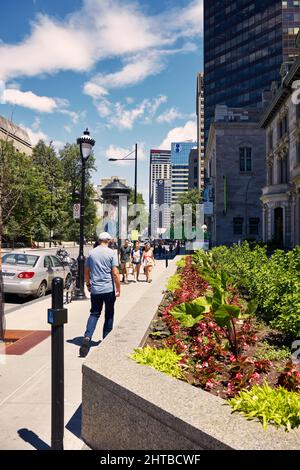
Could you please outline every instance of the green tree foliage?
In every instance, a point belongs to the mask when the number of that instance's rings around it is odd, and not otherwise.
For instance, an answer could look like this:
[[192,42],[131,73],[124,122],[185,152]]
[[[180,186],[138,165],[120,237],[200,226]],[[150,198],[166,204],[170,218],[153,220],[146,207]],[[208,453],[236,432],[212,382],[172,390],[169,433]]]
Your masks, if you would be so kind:
[[[75,240],[79,238],[79,223],[73,220],[73,203],[78,201],[81,185],[81,160],[78,146],[67,144],[58,156],[54,148],[41,141],[35,146],[31,158],[17,151],[9,141],[0,141],[0,238],[5,236],[10,242],[22,237],[39,241],[48,240],[50,229],[53,229],[53,239]],[[95,160],[92,155],[87,163],[86,182],[85,231],[85,236],[89,237],[91,232],[95,229],[97,223],[96,216],[96,210],[94,202],[94,190],[91,181],[91,175],[95,168]]]
[[130,188],[130,192],[128,196],[128,228],[130,233],[132,229],[137,229],[141,233],[142,230],[148,227],[148,214],[145,202],[142,194],[137,192],[137,204],[138,206],[135,210],[134,205],[134,189]]
[[183,209],[185,205],[192,205],[192,220],[193,228],[196,224],[196,213],[197,205],[201,203],[202,199],[201,192],[196,189],[192,189],[181,194],[178,199],[177,203],[182,206]]

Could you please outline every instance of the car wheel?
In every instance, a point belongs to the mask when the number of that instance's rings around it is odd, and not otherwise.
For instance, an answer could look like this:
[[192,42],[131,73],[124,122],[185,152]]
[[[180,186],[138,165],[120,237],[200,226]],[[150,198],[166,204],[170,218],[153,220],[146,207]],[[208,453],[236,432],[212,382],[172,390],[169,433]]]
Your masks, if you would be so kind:
[[43,281],[40,285],[35,295],[36,298],[40,298],[45,296],[47,291],[47,285],[45,281]]
[[65,281],[65,289],[67,289],[67,290],[71,287],[72,281],[72,276],[69,274],[68,274]]

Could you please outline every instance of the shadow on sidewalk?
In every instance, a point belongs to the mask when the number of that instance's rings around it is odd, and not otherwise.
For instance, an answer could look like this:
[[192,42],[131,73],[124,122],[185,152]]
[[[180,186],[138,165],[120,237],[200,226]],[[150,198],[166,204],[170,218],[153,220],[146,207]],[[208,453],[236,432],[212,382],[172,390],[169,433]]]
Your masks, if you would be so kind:
[[81,439],[81,427],[82,409],[82,405],[80,405],[75,412],[66,425],[66,429],[80,439]]
[[[72,339],[68,339],[67,342],[76,346],[81,346],[83,338],[83,336],[79,336]],[[90,344],[90,347],[95,347],[101,344],[101,340],[97,341],[93,341],[93,339]]]
[[22,428],[17,431],[20,438],[27,442],[34,448],[37,450],[50,450],[51,448],[47,443],[40,439],[38,435],[32,431],[26,428]]

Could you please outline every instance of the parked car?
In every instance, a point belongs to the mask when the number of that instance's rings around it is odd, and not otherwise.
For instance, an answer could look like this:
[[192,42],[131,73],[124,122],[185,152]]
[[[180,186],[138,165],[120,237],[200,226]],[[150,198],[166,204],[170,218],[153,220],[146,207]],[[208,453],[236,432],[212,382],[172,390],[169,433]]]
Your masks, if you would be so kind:
[[27,296],[32,295],[37,298],[45,296],[47,291],[51,290],[53,277],[61,277],[64,281],[64,286],[68,288],[72,281],[72,275],[69,267],[64,265],[56,256],[49,252],[33,252],[27,253],[19,251],[5,254],[2,261],[2,269],[4,289],[4,293],[16,294],[20,296]]

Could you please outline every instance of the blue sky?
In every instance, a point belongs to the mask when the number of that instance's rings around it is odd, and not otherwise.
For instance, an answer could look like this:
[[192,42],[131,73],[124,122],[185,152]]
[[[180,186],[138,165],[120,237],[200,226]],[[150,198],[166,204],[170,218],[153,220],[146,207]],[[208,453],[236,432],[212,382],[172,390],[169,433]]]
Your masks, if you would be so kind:
[[195,110],[195,94],[196,74],[203,69],[202,34],[202,0],[2,0],[0,22],[0,114],[13,120],[27,129],[34,144],[39,138],[54,142],[58,149],[67,142],[74,142],[87,125],[96,141],[95,152],[97,163],[97,173],[93,176],[96,184],[103,177],[117,175],[127,178],[128,184],[133,185],[133,164],[108,163],[109,156],[120,157],[131,151],[137,141],[139,150],[139,189],[147,199],[149,148],[169,148],[172,141],[196,138]]

